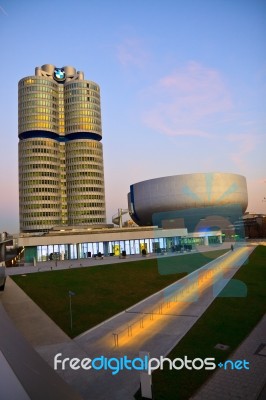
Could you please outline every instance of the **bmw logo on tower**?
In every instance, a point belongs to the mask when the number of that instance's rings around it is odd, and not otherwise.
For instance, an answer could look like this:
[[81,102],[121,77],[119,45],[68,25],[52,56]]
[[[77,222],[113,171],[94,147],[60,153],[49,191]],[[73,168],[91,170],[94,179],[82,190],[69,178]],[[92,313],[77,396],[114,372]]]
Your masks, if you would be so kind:
[[55,80],[60,81],[64,81],[65,79],[65,72],[63,68],[55,68],[54,72],[54,76]]

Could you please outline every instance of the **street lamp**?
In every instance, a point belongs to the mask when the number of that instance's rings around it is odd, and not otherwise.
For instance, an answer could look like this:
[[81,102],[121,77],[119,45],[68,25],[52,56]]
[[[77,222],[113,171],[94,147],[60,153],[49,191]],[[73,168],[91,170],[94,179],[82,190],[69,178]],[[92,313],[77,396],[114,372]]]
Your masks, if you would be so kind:
[[71,330],[72,332],[73,325],[72,310],[72,296],[76,295],[75,294],[74,292],[69,290],[68,295],[69,293],[69,300],[70,316],[70,324]]

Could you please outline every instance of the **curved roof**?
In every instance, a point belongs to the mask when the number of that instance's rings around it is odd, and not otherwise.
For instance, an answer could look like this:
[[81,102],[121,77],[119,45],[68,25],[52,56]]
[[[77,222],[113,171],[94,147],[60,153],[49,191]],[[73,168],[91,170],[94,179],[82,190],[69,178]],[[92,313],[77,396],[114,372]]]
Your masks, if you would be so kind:
[[247,186],[245,177],[237,174],[215,172],[213,173],[200,173],[170,176],[148,180],[136,183],[130,186],[130,193],[128,194],[129,210],[132,218],[138,225],[153,225],[152,221],[154,213],[163,213],[163,212],[215,207],[234,206],[238,206],[243,213],[246,209],[248,203]]

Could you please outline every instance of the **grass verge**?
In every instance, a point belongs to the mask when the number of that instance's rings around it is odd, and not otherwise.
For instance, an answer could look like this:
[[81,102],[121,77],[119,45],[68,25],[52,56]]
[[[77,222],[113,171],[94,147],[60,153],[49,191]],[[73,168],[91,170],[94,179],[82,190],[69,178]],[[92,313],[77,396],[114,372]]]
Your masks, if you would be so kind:
[[[240,280],[246,284],[247,288],[247,297],[227,297],[229,283],[224,289],[222,293],[225,297],[216,298],[200,319],[196,323],[188,333],[167,356],[171,359],[182,358],[187,355],[189,359],[211,357],[215,357],[217,363],[229,358],[229,354],[233,352],[257,324],[266,312],[266,292],[265,288],[266,274],[266,247],[262,246],[258,246],[249,258],[248,262],[237,272],[234,278]],[[214,371],[197,370],[191,371],[184,369],[178,371],[166,369],[162,371],[155,371],[152,376],[155,400],[188,400],[204,382]],[[215,350],[214,346],[219,343],[231,346],[227,351]],[[140,400],[140,393],[138,392],[135,397]]]
[[[205,253],[195,253],[173,257],[160,257],[158,263],[156,259],[145,259],[145,260],[84,268],[85,267],[65,270],[35,273],[24,276],[19,275],[11,277],[68,335],[74,337],[83,332],[131,306],[163,288],[224,253],[226,250],[218,250]],[[70,329],[69,299],[68,295],[69,289],[76,294],[72,298],[73,330]]]

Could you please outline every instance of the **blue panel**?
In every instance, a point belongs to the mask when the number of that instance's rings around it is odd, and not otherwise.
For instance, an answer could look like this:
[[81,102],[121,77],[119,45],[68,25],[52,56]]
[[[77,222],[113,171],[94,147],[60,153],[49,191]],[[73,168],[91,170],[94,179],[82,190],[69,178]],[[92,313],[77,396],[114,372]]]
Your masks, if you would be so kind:
[[[27,131],[20,134],[19,133],[19,138],[20,140],[32,138],[46,138],[53,139],[59,141],[61,141],[61,137],[56,133],[51,131],[39,130],[35,130],[37,131]],[[64,137],[63,138],[64,140]]]
[[80,139],[84,139],[100,141],[102,139],[101,135],[95,133],[87,132],[82,132],[72,133],[65,136],[59,135],[57,133],[50,131],[41,130],[38,130],[34,131],[29,131],[19,134],[19,139],[22,140],[32,138],[47,138],[55,140],[61,142],[65,142]]
[[80,139],[90,139],[94,140],[99,141],[102,139],[101,135],[97,134],[98,133],[86,132],[74,132],[76,133],[67,134],[66,137],[66,141],[68,141]]

